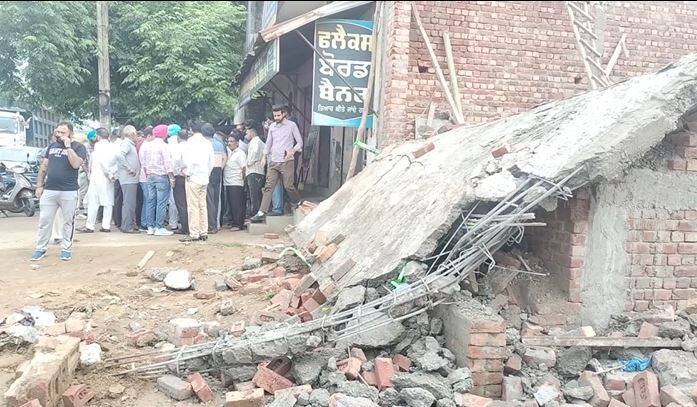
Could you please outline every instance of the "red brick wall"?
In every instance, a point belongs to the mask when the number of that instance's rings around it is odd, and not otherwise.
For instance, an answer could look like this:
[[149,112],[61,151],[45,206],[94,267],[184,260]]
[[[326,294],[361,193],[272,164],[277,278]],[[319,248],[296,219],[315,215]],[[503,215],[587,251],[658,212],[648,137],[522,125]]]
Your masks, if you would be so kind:
[[[626,309],[630,311],[639,311],[671,305],[678,310],[686,304],[688,299],[697,297],[697,208],[686,208],[682,210],[667,211],[652,209],[644,209],[631,212],[626,224],[628,232],[625,246],[627,254],[628,274],[628,284],[631,291],[631,296]],[[694,174],[697,170],[697,133],[683,132],[667,139],[676,146],[674,156],[667,161],[668,168],[672,171]]]
[[[562,2],[417,1],[417,7],[445,74],[449,78],[441,34],[446,30],[450,32],[465,118],[468,123],[484,122],[524,111],[544,102],[568,97],[588,89],[586,74],[575,44],[568,14]],[[629,57],[621,56],[612,76],[615,80],[654,71],[688,53],[697,51],[697,39],[694,28],[697,24],[697,4],[686,2],[607,2],[604,54],[602,60],[603,66],[607,63],[622,33],[626,33]],[[384,83],[384,103],[380,127],[381,144],[414,137],[414,119],[425,114],[431,100],[437,103],[440,110],[447,110],[448,106],[442,95],[426,48],[411,15],[409,2],[396,1],[390,14],[392,18],[387,32],[391,37],[385,55],[394,72]]]
[[545,222],[547,226],[539,228],[532,228],[526,237],[534,253],[541,258],[552,277],[556,279],[562,289],[567,295],[567,301],[574,303],[581,303],[581,279],[583,274],[584,258],[586,249],[590,203],[590,193],[588,189],[575,190],[575,196],[567,202],[559,202],[557,210],[550,212],[541,211],[538,215],[539,221]]

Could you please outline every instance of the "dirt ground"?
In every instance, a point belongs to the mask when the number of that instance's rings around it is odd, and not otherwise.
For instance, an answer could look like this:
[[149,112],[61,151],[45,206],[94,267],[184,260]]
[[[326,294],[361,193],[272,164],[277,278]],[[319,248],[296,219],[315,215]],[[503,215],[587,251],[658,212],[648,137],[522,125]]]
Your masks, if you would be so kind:
[[[8,218],[0,217],[0,318],[29,305],[37,305],[55,313],[58,321],[63,321],[73,311],[89,311],[96,338],[104,351],[103,358],[151,350],[153,348],[136,349],[126,345],[125,336],[130,331],[129,323],[135,322],[154,330],[163,328],[168,320],[179,317],[190,317],[202,321],[218,321],[225,328],[267,306],[270,294],[262,292],[244,295],[231,291],[218,292],[216,299],[200,300],[193,297],[194,290],[176,292],[165,289],[163,284],[150,280],[146,274],[151,267],[174,267],[185,268],[193,273],[197,290],[214,291],[214,282],[225,271],[241,267],[245,257],[260,255],[265,246],[284,244],[286,239],[269,240],[242,232],[223,231],[210,237],[207,243],[183,244],[177,241],[180,236],[156,237],[143,234],[127,235],[115,231],[110,233],[77,234],[71,262],[63,262],[58,259],[59,246],[52,244],[45,258],[35,263],[28,260],[33,250],[38,217],[13,216]],[[98,394],[89,406],[179,406],[202,405],[193,400],[177,403],[153,389],[155,381],[112,377],[102,372],[85,372],[79,370],[73,383],[86,383]],[[32,356],[31,348],[0,352],[0,396],[14,380],[15,367]],[[239,310],[235,315],[224,317],[216,313],[224,299],[232,299]],[[106,397],[108,386],[119,383],[126,387],[123,397],[113,400]],[[137,264],[150,249],[157,252],[143,270],[137,270]],[[0,407],[5,402],[0,398]]]

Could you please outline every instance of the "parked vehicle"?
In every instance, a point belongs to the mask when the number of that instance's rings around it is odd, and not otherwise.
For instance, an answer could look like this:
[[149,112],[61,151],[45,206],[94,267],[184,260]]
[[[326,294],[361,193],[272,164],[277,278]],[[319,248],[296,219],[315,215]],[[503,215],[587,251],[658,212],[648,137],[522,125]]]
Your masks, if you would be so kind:
[[26,168],[21,165],[16,165],[8,169],[4,164],[0,163],[0,211],[7,216],[7,212],[16,213],[20,213],[24,212],[26,216],[30,217],[35,214],[38,201],[35,196],[35,186],[25,174]]
[[0,110],[0,146],[26,146],[27,136],[27,123],[22,115],[18,112],[5,110]]

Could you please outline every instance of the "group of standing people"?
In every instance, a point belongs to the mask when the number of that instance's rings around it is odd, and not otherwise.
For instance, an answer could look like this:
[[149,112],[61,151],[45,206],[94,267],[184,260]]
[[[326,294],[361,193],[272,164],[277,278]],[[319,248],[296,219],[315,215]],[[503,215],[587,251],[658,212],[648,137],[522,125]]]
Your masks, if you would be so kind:
[[302,150],[302,140],[297,125],[289,119],[287,106],[273,106],[273,123],[269,124],[266,143],[261,139],[253,122],[238,126],[228,137],[208,123],[196,123],[183,130],[178,124],[150,126],[139,132],[131,125],[123,127],[119,133],[111,134],[105,127],[90,131],[84,144],[73,140],[73,126],[67,122],[60,123],[54,133],[54,142],[46,149],[37,180],[37,196],[40,200],[39,228],[36,249],[31,260],[43,259],[53,229],[61,231],[61,260],[70,260],[75,216],[82,201],[87,209],[85,227],[78,230],[83,233],[94,233],[101,213],[100,232],[111,232],[112,219],[122,233],[145,233],[156,236],[168,236],[175,233],[185,235],[180,242],[206,241],[209,234],[217,233],[226,214],[232,231],[244,229],[248,211],[252,222],[262,222],[266,215],[283,214],[282,210],[268,213],[273,200],[282,199],[284,188],[295,205],[301,202],[295,186],[294,156]]

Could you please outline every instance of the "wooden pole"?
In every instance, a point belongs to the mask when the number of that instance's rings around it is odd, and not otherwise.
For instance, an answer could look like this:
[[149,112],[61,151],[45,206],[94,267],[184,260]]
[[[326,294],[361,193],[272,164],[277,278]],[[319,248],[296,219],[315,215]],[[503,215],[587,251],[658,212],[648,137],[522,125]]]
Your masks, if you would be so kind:
[[422,23],[417,9],[416,4],[412,3],[412,12],[422,37],[428,50],[430,57],[440,83],[442,89],[453,113],[454,113],[456,124],[464,124],[464,119],[462,114],[458,109],[450,90],[434,51],[431,43]]
[[110,91],[110,71],[108,41],[108,1],[96,1],[97,11],[97,36],[98,58],[99,112],[101,126],[111,131],[111,114]]
[[464,118],[464,115],[461,100],[461,95],[459,89],[453,55],[449,32],[443,32],[443,37],[448,67],[450,75],[450,79],[453,95],[457,109]]
[[[375,45],[371,54],[371,62],[366,90],[366,94],[363,103],[363,109],[361,119],[355,139],[361,142],[365,142],[367,129],[367,118],[368,114],[371,109],[372,98],[374,91],[375,68],[377,55],[381,52],[380,45],[377,39],[377,32],[379,25],[380,15],[377,8],[382,6],[376,1],[376,9],[374,14],[372,39],[371,43]],[[353,177],[357,171],[357,166],[360,150],[359,146],[354,144],[350,163],[346,179],[347,180]]]

